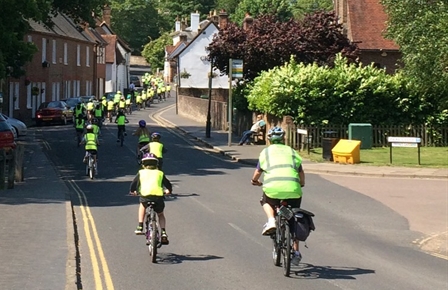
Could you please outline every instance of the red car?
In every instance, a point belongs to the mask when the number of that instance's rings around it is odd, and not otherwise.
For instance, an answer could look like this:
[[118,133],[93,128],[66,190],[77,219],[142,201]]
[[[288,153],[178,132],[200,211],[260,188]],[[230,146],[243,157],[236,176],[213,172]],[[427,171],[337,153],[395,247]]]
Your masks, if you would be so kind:
[[6,120],[5,118],[0,115],[0,149],[11,149],[15,148],[16,144],[14,140],[14,135],[12,129],[12,128]]
[[67,104],[63,101],[52,101],[50,102],[45,102],[41,104],[36,112],[35,117],[36,125],[39,126],[44,122],[59,122],[65,125],[68,122],[73,120],[73,112]]

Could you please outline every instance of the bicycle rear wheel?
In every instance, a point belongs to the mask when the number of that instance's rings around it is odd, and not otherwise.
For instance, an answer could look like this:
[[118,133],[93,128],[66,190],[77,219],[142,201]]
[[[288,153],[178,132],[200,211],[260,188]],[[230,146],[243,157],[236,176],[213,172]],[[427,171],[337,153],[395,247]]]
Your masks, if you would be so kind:
[[89,155],[88,167],[89,175],[90,179],[93,179],[95,173],[94,170],[95,172],[94,165],[94,161],[92,157],[90,156]]
[[282,226],[282,231],[284,228],[283,246],[282,248],[283,260],[284,276],[288,277],[290,276],[291,258],[291,237],[290,228],[288,223],[286,223]]
[[158,240],[157,242],[158,231],[157,224],[154,218],[151,222],[151,226],[152,228],[150,245],[151,249],[151,259],[152,263],[156,263],[157,249]]
[[[271,236],[273,243],[273,261],[275,266],[280,266],[281,254],[281,250],[282,240],[281,231],[278,225],[277,228],[277,229],[274,235]],[[278,215],[276,218],[276,224],[279,225],[280,223],[280,218]]]

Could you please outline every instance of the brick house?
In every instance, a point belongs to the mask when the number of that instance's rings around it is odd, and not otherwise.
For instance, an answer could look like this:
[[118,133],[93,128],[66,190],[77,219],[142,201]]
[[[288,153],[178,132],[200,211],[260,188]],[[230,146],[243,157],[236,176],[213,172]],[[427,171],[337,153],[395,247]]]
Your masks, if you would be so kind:
[[128,88],[130,81],[130,59],[132,50],[129,45],[114,32],[111,27],[111,9],[109,5],[105,5],[103,8],[102,18],[95,18],[96,26],[95,30],[106,40],[108,44],[105,51],[106,73],[106,83],[105,88],[106,92],[110,92],[123,91]]
[[[90,28],[77,25],[67,15],[59,14],[52,18],[54,25],[51,29],[30,19],[29,23],[31,28],[26,36],[24,41],[33,42],[39,50],[33,57],[32,61],[24,66],[25,75],[18,79],[8,77],[8,92],[5,97],[3,109],[5,113],[12,117],[17,118],[27,123],[34,119],[35,113],[41,102],[59,100],[72,97],[86,95],[94,95],[102,91],[104,87],[104,71],[102,67],[104,60],[103,54],[105,42],[99,35],[92,32]],[[37,89],[37,94],[31,94]]]
[[360,61],[367,65],[374,63],[377,67],[385,68],[388,73],[394,73],[398,66],[401,55],[399,47],[395,42],[384,37],[384,32],[386,28],[387,15],[385,12],[380,0],[334,0],[334,9],[344,27],[344,32],[350,40],[358,45],[360,54]]

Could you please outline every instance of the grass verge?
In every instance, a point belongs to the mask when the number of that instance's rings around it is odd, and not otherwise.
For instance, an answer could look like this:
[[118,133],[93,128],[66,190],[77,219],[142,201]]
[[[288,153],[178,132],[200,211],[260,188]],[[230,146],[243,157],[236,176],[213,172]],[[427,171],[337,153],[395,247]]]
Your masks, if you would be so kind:
[[[382,166],[394,166],[419,167],[448,168],[448,147],[420,147],[420,157],[421,165],[418,165],[418,152],[417,148],[408,148],[394,147],[392,150],[392,163],[390,163],[390,147],[386,147],[382,148],[364,149],[360,152],[361,165]],[[310,155],[306,150],[298,152],[302,157],[318,162],[323,162],[325,161],[322,156],[322,148],[315,148],[310,150]]]

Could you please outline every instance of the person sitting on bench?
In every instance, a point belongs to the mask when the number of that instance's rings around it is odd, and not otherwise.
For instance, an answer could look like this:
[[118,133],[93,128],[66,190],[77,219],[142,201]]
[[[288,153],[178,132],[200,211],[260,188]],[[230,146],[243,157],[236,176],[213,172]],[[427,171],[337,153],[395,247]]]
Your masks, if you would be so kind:
[[260,114],[258,115],[257,116],[257,120],[252,126],[250,130],[244,131],[241,139],[239,143],[239,145],[243,145],[245,142],[248,146],[250,143],[250,138],[253,134],[257,134],[260,132],[261,128],[265,126],[265,121],[261,118],[264,117]]

